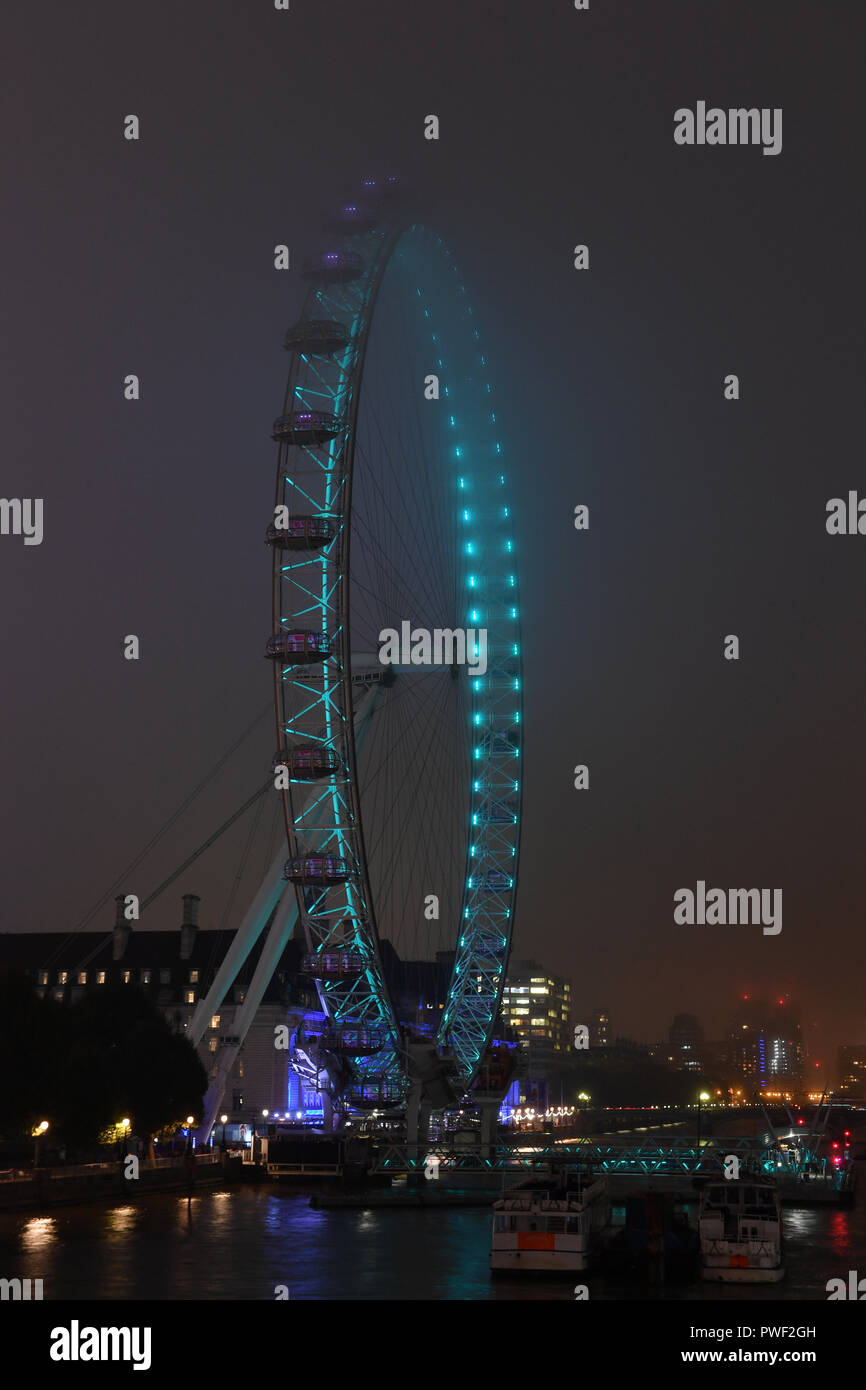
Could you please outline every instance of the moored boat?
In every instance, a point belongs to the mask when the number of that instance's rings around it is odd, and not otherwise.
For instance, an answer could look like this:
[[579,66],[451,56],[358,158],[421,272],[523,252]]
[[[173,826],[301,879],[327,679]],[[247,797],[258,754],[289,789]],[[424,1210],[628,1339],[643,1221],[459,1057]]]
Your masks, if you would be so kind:
[[574,1272],[589,1268],[599,1234],[610,1218],[610,1203],[606,1176],[575,1179],[552,1179],[547,1185],[537,1180],[498,1199],[494,1204],[490,1270],[551,1271]]
[[701,1273],[704,1280],[744,1283],[778,1282],[784,1275],[781,1211],[778,1191],[774,1180],[755,1177],[708,1183],[702,1191],[699,1221],[701,1248]]

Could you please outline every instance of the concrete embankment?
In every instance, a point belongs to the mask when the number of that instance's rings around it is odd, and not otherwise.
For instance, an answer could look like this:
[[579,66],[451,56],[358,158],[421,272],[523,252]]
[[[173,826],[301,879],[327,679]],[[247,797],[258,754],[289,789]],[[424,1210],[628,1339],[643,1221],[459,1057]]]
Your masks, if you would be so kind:
[[45,1209],[62,1205],[131,1198],[151,1192],[194,1190],[227,1182],[233,1175],[234,1165],[222,1162],[221,1155],[200,1156],[190,1168],[182,1159],[158,1159],[153,1164],[141,1160],[136,1177],[125,1176],[126,1165],[119,1163],[101,1163],[0,1173],[0,1210]]

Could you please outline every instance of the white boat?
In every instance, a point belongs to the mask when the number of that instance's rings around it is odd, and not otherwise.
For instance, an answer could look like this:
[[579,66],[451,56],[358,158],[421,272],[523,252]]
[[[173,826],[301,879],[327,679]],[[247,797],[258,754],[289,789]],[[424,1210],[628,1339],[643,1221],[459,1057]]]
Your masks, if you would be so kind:
[[752,1177],[740,1180],[713,1182],[705,1186],[702,1192],[699,1219],[702,1279],[747,1283],[775,1283],[784,1277],[781,1212],[778,1192],[774,1181]]
[[536,1181],[497,1200],[494,1204],[490,1270],[551,1271],[573,1272],[588,1269],[598,1233],[610,1221],[610,1202],[606,1176],[567,1183],[556,1178],[546,1185]]

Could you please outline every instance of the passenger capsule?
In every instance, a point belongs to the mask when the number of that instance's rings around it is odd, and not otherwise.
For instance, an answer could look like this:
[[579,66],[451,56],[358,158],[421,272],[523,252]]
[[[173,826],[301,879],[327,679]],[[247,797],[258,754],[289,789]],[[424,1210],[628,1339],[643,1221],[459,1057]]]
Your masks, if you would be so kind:
[[297,746],[285,749],[278,749],[273,759],[273,771],[282,766],[288,768],[290,781],[312,782],[334,774],[340,770],[341,764],[339,757],[332,748],[316,745],[311,746]]
[[301,962],[301,973],[315,979],[336,980],[355,978],[363,972],[363,959],[358,951],[323,951],[304,955]]
[[327,634],[309,630],[289,630],[274,634],[268,641],[266,648],[266,657],[289,665],[293,664],[304,665],[325,661],[331,654],[331,643]]
[[340,207],[326,225],[328,231],[337,233],[359,235],[368,233],[375,229],[378,220],[372,210],[364,204],[350,202]]
[[497,871],[490,871],[481,877],[478,887],[485,892],[509,892],[513,885],[513,878],[505,873]]
[[273,426],[272,437],[275,441],[296,444],[309,444],[318,445],[326,442],[337,436],[343,427],[341,419],[326,411],[297,410],[277,419]]
[[272,524],[267,528],[266,543],[275,548],[302,551],[321,549],[332,541],[336,534],[336,527],[330,518],[323,516],[300,515],[289,518],[287,526],[281,527]]
[[345,284],[357,279],[364,273],[364,263],[362,257],[354,252],[338,250],[328,250],[320,253],[306,264],[302,273],[305,279],[317,284]]
[[382,1050],[385,1044],[386,1038],[382,1032],[364,1026],[343,1024],[334,1026],[325,1030],[319,1040],[321,1048],[340,1056],[361,1056],[372,1055]]
[[349,328],[344,324],[335,320],[317,320],[304,321],[296,324],[288,330],[284,342],[285,349],[309,356],[329,356],[344,350],[352,340]]
[[364,1111],[397,1107],[404,1103],[404,1098],[399,1084],[389,1081],[377,1081],[373,1080],[350,1086],[344,1091],[343,1096],[351,1108]]
[[285,864],[283,876],[289,881],[303,886],[324,887],[346,883],[352,876],[352,872],[346,860],[338,857],[324,856],[288,859]]

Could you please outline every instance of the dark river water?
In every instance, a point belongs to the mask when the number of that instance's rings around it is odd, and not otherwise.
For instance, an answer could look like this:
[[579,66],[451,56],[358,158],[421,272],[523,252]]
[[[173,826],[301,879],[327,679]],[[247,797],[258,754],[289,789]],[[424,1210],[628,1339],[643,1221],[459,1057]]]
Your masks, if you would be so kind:
[[844,1210],[817,1208],[783,1211],[787,1259],[787,1279],[774,1287],[667,1283],[657,1292],[640,1283],[628,1284],[599,1274],[492,1278],[488,1269],[491,1217],[488,1208],[319,1211],[309,1206],[309,1195],[272,1185],[199,1191],[190,1198],[176,1194],[154,1194],[129,1203],[62,1208],[46,1215],[0,1213],[0,1277],[42,1278],[44,1299],[133,1300],[271,1300],[280,1284],[294,1300],[572,1300],[574,1283],[586,1281],[593,1299],[827,1300],[826,1280],[857,1270],[866,1277],[866,1206],[862,1205]]

